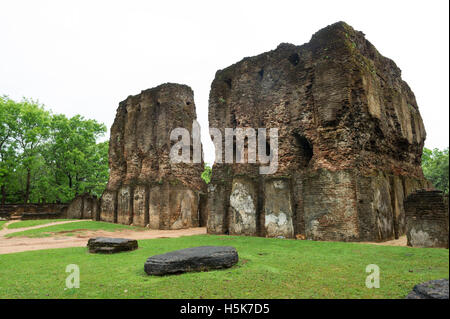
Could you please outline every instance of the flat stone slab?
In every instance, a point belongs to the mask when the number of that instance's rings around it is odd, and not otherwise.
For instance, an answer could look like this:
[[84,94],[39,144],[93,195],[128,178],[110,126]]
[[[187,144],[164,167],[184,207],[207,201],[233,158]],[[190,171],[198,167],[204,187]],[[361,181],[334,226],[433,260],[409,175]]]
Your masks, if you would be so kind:
[[433,280],[416,285],[406,298],[407,299],[449,299],[449,279],[441,279],[439,280]]
[[97,238],[92,238],[88,240],[87,246],[90,253],[106,253],[108,254],[134,250],[138,248],[137,240],[121,238],[119,238],[95,237]]
[[149,275],[162,275],[195,271],[205,271],[215,269],[230,268],[238,262],[238,254],[235,248],[230,246],[199,246],[201,247],[196,247],[178,250],[163,254],[149,257],[145,263],[144,268],[145,272]]

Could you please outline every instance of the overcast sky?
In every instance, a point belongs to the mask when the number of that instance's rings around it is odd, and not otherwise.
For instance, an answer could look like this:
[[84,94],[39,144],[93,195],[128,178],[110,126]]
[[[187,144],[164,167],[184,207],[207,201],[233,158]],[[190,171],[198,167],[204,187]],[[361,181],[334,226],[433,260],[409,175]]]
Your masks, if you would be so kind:
[[214,150],[207,133],[208,98],[210,86],[216,71],[232,64],[247,56],[252,56],[275,48],[281,41],[299,45],[309,41],[314,32],[337,21],[344,21],[364,33],[383,55],[394,60],[401,69],[403,77],[414,91],[427,132],[426,148],[443,148],[449,146],[449,9],[447,0],[331,1],[243,1],[222,0],[218,1],[93,1],[42,1],[0,0],[0,95],[8,95],[15,100],[24,97],[37,99],[55,113],[63,113],[70,117],[77,114],[105,123],[109,131],[119,102],[131,95],[166,82],[184,83],[193,88],[206,159],[210,164],[214,159]]

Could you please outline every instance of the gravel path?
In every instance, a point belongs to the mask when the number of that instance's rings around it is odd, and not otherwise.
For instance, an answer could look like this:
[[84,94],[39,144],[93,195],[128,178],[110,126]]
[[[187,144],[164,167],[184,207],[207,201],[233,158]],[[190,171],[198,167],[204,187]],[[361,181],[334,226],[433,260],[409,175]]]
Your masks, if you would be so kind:
[[41,228],[56,225],[69,223],[85,221],[87,220],[80,220],[66,221],[54,222],[41,225],[39,225],[28,227],[12,229],[7,228],[10,224],[21,221],[22,220],[14,220],[8,222],[4,224],[2,229],[0,231],[0,238],[3,237],[8,234],[28,230]]
[[176,230],[147,230],[141,231],[125,230],[112,232],[104,231],[84,231],[80,234],[73,236],[56,235],[51,237],[36,238],[16,237],[5,238],[4,236],[11,233],[50,226],[54,225],[84,221],[87,220],[76,220],[74,221],[66,221],[56,222],[30,227],[15,229],[6,229],[8,225],[17,221],[12,221],[4,224],[2,230],[0,230],[0,254],[4,254],[27,251],[47,249],[74,247],[81,247],[86,246],[88,239],[92,237],[119,237],[140,240],[138,239],[167,238],[195,235],[206,234],[206,228],[195,228]]

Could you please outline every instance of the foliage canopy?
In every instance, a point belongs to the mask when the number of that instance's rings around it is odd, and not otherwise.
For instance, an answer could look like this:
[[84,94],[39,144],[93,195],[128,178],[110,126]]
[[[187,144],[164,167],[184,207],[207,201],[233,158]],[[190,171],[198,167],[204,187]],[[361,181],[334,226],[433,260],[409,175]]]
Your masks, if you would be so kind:
[[0,100],[0,175],[1,199],[2,203],[18,203],[67,202],[77,195],[85,192],[100,196],[108,179],[108,142],[96,142],[106,131],[105,125],[92,120],[88,120],[79,115],[69,118],[64,115],[52,114],[36,101],[25,99],[19,102],[14,101],[4,95]]

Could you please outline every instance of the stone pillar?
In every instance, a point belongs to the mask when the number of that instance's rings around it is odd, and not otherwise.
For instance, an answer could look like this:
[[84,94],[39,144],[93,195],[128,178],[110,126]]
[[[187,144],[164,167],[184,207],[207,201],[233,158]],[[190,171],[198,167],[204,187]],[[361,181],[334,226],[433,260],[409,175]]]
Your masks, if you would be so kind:
[[129,186],[124,186],[119,190],[118,194],[117,217],[117,222],[121,224],[125,224],[127,225],[131,224],[132,220],[133,198],[132,192],[132,188]]
[[100,215],[100,220],[103,221],[112,223],[117,222],[117,209],[116,211],[117,204],[117,192],[113,191],[105,191],[102,196],[101,198]]
[[269,180],[265,182],[265,186],[264,193],[265,197],[264,208],[264,229],[266,237],[277,237],[281,236],[287,238],[294,238],[293,213],[291,193],[290,182],[286,179],[277,179],[275,180]]
[[205,227],[207,226],[208,214],[208,210],[207,206],[208,204],[207,199],[208,201],[207,194],[205,193],[200,193],[199,196],[199,227]]
[[76,196],[69,205],[67,209],[66,216],[66,218],[73,219],[81,219],[83,214],[83,197],[79,196]]
[[152,229],[160,229],[160,215],[167,215],[163,214],[163,210],[168,208],[160,204],[165,202],[164,197],[167,193],[161,191],[161,186],[158,185],[151,188],[149,198],[149,227]]
[[66,212],[66,218],[83,219],[95,219],[97,216],[98,207],[99,201],[96,197],[86,193],[81,195],[76,196],[69,205]]
[[233,180],[231,194],[229,199],[230,203],[229,209],[230,223],[229,229],[230,235],[248,235],[257,236],[257,224],[256,226],[257,219],[258,199],[255,186],[251,180],[240,178],[236,178]]
[[359,237],[358,224],[358,216],[356,206],[354,179],[352,172],[342,171],[332,172],[325,170],[320,170],[316,172],[312,172],[305,177],[304,189],[304,215],[306,235],[308,239],[319,240],[333,240],[342,241],[355,240]]
[[226,188],[224,184],[209,184],[208,187],[208,209],[207,230],[209,234],[221,234],[228,233],[228,213],[229,193]]
[[133,194],[133,226],[139,226],[143,227],[147,226],[148,222],[149,222],[148,203],[147,190],[146,186],[140,185],[135,187]]

